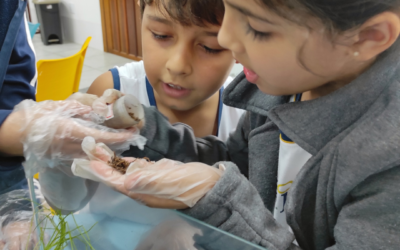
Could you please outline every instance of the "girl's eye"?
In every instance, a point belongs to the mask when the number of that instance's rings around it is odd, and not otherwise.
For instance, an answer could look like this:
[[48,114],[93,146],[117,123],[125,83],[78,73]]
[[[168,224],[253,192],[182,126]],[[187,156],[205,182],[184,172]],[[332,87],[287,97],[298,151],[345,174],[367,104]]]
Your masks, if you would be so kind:
[[213,54],[217,54],[223,51],[223,49],[212,49],[206,46],[202,45],[201,45],[204,49],[206,53]]
[[266,40],[271,37],[272,33],[268,32],[261,32],[256,30],[249,25],[251,24],[248,24],[248,28],[246,34],[252,34],[254,38],[254,40],[259,40],[261,41]]
[[165,40],[169,38],[169,36],[165,35],[160,35],[155,33],[151,31],[151,32],[153,36],[156,40]]

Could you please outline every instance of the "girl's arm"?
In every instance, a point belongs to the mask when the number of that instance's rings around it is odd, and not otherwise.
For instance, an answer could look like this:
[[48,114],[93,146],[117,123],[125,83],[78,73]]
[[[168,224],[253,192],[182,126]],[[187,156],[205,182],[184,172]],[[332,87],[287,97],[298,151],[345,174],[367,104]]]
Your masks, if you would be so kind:
[[[334,230],[334,244],[322,249],[337,250],[346,249],[350,250],[367,249],[398,249],[400,245],[400,212],[399,208],[400,200],[400,166],[397,166],[368,178],[349,193],[345,203],[338,207],[338,218]],[[211,191],[206,194],[193,208],[182,211],[189,215],[254,243],[270,249],[302,249],[293,244],[294,236],[287,230],[281,227],[274,219],[270,211],[266,209],[256,189],[240,173],[235,165],[231,163],[223,163],[227,168],[224,174]],[[214,245],[208,237],[201,244],[207,248],[207,244]],[[315,242],[310,242],[310,247],[315,247]],[[309,235],[314,232],[302,232]],[[217,236],[215,241],[220,240]],[[310,221],[314,218],[310,216]]]
[[[274,219],[272,214],[265,206],[257,190],[240,172],[237,166],[230,162],[221,162],[218,164],[223,164],[226,168],[225,172],[213,188],[192,208],[180,211],[193,217],[258,245],[271,249],[300,249],[296,245],[292,244],[295,238],[293,234],[283,227]],[[207,243],[215,244],[215,242],[209,242],[211,239],[205,239],[200,245],[207,247]],[[218,240],[218,236],[215,240]]]
[[346,203],[341,206],[336,224],[334,230],[335,240],[336,244],[328,250],[351,249],[399,249],[400,247],[400,184],[400,165],[375,175],[371,176],[361,183],[349,193]]
[[144,107],[145,113],[145,125],[141,130],[141,134],[148,139],[144,150],[142,151],[133,147],[122,155],[126,156],[137,157],[148,157],[153,161],[157,161],[164,158],[172,159],[182,162],[201,162],[210,165],[212,165],[219,161],[225,161],[229,160],[233,161],[239,165],[244,174],[247,174],[248,156],[247,136],[251,128],[247,125],[248,121],[248,115],[243,115],[238,124],[236,131],[232,133],[226,144],[214,136],[209,136],[202,138],[196,138],[191,127],[185,124],[179,123],[171,125],[165,116],[163,116],[155,107]]

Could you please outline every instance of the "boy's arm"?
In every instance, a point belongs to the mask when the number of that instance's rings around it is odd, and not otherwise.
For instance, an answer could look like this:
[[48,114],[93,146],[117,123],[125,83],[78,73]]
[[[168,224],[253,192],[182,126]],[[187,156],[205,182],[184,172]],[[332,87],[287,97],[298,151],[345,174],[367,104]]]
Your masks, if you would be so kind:
[[113,89],[114,87],[113,77],[111,72],[109,71],[105,73],[104,73],[95,79],[94,81],[89,88],[87,92],[89,94],[93,94],[99,96],[99,97],[103,95],[104,91],[108,89]]

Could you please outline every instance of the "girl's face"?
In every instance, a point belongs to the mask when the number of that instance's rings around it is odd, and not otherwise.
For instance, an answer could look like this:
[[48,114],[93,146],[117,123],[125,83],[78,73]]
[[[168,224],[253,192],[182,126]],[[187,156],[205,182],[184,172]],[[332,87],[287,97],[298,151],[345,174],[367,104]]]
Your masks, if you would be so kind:
[[310,20],[309,26],[312,30],[277,15],[267,9],[255,0],[224,0],[226,11],[218,39],[222,46],[232,51],[234,58],[245,66],[245,73],[248,80],[257,85],[262,92],[272,95],[290,95],[315,90],[329,83],[341,82],[353,77],[360,65],[355,62],[354,52],[350,46],[355,41],[343,35],[337,38],[334,43],[328,38],[322,25],[315,21]]

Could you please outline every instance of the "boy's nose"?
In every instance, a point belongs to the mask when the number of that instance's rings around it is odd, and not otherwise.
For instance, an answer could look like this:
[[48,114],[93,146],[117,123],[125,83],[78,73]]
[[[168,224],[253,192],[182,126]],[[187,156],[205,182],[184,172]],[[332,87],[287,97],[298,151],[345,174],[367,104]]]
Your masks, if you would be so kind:
[[166,66],[169,72],[173,75],[188,75],[192,73],[192,69],[191,62],[192,58],[190,54],[191,52],[186,50],[185,48],[177,48],[177,49],[171,52],[171,55],[167,62]]

